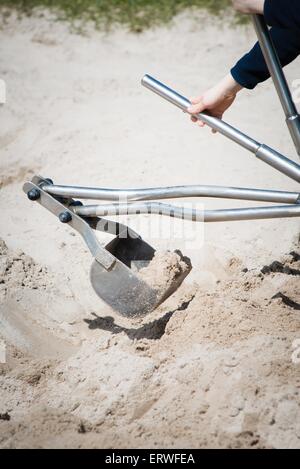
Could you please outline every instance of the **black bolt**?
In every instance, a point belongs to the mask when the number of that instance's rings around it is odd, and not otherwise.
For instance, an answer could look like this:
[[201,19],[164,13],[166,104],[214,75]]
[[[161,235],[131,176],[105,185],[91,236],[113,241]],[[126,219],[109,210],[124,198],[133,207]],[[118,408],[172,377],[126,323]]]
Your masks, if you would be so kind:
[[69,206],[72,206],[70,207],[75,206],[83,206],[83,203],[80,201],[79,200],[71,202]]
[[38,200],[40,197],[40,192],[39,190],[34,188],[29,191],[28,191],[27,195],[29,200],[34,201]]
[[45,180],[48,184],[52,184],[53,186],[53,180],[49,178],[45,178],[45,179],[44,182]]
[[63,212],[59,214],[59,220],[63,223],[67,223],[71,221],[72,220],[72,216],[69,212],[65,211],[67,212]]

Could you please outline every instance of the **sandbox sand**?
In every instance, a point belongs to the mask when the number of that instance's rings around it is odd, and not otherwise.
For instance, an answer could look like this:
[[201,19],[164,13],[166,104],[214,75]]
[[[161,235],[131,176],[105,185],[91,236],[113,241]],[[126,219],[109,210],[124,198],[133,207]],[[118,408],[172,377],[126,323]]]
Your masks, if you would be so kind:
[[[86,36],[71,34],[66,25],[38,18],[10,19],[0,29],[1,75],[7,82],[7,104],[0,109],[1,129],[0,141],[1,147],[0,338],[6,345],[6,363],[0,365],[0,447],[114,447],[216,447],[279,448],[300,447],[300,366],[293,345],[300,338],[299,239],[299,221],[295,219],[211,224],[191,239],[192,222],[184,222],[184,236],[166,237],[169,220],[162,220],[160,237],[151,240],[160,252],[179,249],[192,260],[193,270],[177,292],[151,314],[137,321],[120,317],[100,301],[89,283],[90,254],[78,236],[22,193],[22,183],[36,172],[59,183],[109,187],[137,187],[201,183],[296,190],[297,185],[222,138],[192,125],[185,116],[139,86],[141,75],[148,72],[184,92],[193,95],[221,77],[254,38],[251,28],[235,29],[201,14],[195,20],[186,13],[169,26],[134,35],[119,29],[110,33],[88,32]],[[272,87],[269,81],[252,93],[244,92],[226,118],[257,139],[270,144],[296,159]],[[215,200],[205,201],[205,208],[222,208],[257,204]],[[142,228],[149,217],[140,215],[124,221],[150,239]],[[287,68],[289,81],[297,78],[299,62]],[[181,233],[182,220],[174,220],[174,234]]]
[[183,255],[179,250],[175,251],[160,251],[158,250],[147,267],[142,268],[138,273],[139,277],[152,288],[159,292],[158,294],[162,295],[175,284],[176,284],[178,279],[188,274],[191,269],[191,262],[189,258],[183,256]]

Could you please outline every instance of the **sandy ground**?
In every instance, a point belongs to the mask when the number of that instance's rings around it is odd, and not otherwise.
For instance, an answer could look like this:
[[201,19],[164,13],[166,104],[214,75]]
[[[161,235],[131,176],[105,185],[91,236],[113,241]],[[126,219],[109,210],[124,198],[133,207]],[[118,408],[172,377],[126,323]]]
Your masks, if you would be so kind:
[[[207,128],[200,132],[184,115],[141,87],[140,78],[147,72],[170,84],[186,95],[196,94],[222,76],[255,39],[251,28],[234,28],[205,16],[182,15],[171,26],[133,35],[119,29],[110,33],[90,32],[84,36],[72,34],[64,24],[40,19],[10,20],[0,29],[1,75],[7,82],[7,104],[0,110],[1,178],[0,310],[1,338],[6,345],[7,363],[0,365],[0,447],[267,447],[300,447],[300,365],[292,362],[293,340],[300,338],[299,243],[299,221],[295,219],[195,225],[190,222],[172,222],[176,238],[169,239],[170,221],[159,222],[160,236],[149,234],[148,216],[130,217],[129,223],[158,248],[180,249],[191,258],[194,268],[182,287],[158,309],[142,320],[129,321],[116,315],[93,293],[88,277],[91,258],[81,239],[39,206],[28,201],[22,191],[22,183],[36,173],[52,178],[56,183],[111,187],[144,187],[184,184],[213,184],[297,190],[297,185],[218,135],[213,137]],[[271,82],[267,82],[252,93],[244,92],[225,118],[257,139],[269,144],[296,159]],[[249,206],[254,204],[205,199],[205,208]],[[287,68],[289,81],[297,78],[298,61]]]

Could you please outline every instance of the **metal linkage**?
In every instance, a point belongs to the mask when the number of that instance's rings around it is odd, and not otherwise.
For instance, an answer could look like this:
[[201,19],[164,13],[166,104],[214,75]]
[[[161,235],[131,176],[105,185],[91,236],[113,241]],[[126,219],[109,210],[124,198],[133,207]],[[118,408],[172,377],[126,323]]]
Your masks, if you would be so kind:
[[[29,200],[37,202],[56,216],[59,221],[67,224],[82,236],[94,259],[90,271],[90,280],[96,294],[108,305],[120,314],[126,317],[142,316],[152,311],[174,292],[181,284],[192,268],[190,261],[185,257],[186,268],[179,271],[172,281],[161,288],[155,288],[138,274],[139,269],[146,267],[153,258],[155,250],[136,233],[128,227],[110,220],[94,217],[80,216],[76,212],[81,203],[70,198],[64,198],[46,193],[44,189],[52,184],[51,181],[35,175],[31,182],[25,182],[23,189]],[[116,235],[107,245],[101,245],[93,230],[97,230]]]
[[[300,216],[300,193],[256,189],[197,185],[150,188],[140,189],[120,189],[96,188],[56,185],[47,183],[41,186],[45,192],[55,197],[89,199],[97,199],[111,201],[117,201],[118,203],[95,205],[73,205],[71,209],[76,214],[83,217],[104,217],[110,215],[121,215],[156,214],[178,218],[185,220],[206,222],[223,221],[294,217]],[[189,198],[203,197],[215,197],[233,199],[262,201],[267,202],[289,204],[281,206],[215,210],[199,210],[156,202],[154,200],[179,198]]]
[[234,199],[293,204],[300,203],[300,192],[289,192],[269,190],[229,187],[202,185],[179,186],[135,189],[120,189],[98,188],[46,184],[42,187],[46,193],[57,196],[67,198],[94,199],[123,202],[181,198],[206,197]]
[[[300,217],[300,193],[268,190],[227,187],[194,185],[137,189],[122,189],[96,188],[56,185],[50,180],[34,175],[32,182],[24,184],[24,189],[30,200],[36,200],[57,216],[61,222],[69,224],[83,235],[93,255],[104,265],[108,268],[112,260],[107,252],[103,251],[95,237],[90,232],[90,227],[97,229],[92,219],[98,217],[105,217],[109,215],[124,215],[157,214],[187,220],[199,222],[211,222],[262,219],[296,217]],[[232,199],[251,200],[288,204],[288,205],[225,209],[217,210],[202,210],[158,202],[154,200],[189,197],[216,197]],[[94,205],[84,205],[78,201],[74,201],[73,197],[84,199],[97,199],[113,201],[119,201],[117,203]],[[98,228],[105,232],[102,222]]]
[[115,258],[101,246],[97,238],[87,222],[80,216],[73,212],[73,209],[78,205],[72,200],[59,200],[48,194],[42,188],[49,184],[49,180],[36,176],[35,176],[31,182],[26,182],[23,187],[24,192],[25,192],[30,200],[36,201],[53,214],[63,223],[67,223],[82,236],[92,255],[106,270],[111,269],[115,262]]
[[154,202],[132,202],[134,203],[98,205],[91,205],[74,207],[74,212],[80,216],[89,217],[116,215],[126,215],[151,214],[162,215],[191,221],[212,222],[246,220],[295,217],[300,217],[300,205],[292,205],[268,207],[241,208],[233,209],[207,210],[198,210],[185,207],[180,207],[169,204]]

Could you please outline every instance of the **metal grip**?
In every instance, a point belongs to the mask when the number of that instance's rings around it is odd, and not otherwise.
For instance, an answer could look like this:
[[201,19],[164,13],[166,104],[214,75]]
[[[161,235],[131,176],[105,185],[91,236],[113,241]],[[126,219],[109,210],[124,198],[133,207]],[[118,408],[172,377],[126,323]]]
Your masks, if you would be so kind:
[[[206,112],[202,112],[196,115],[197,118],[205,123],[211,128],[217,131],[249,151],[255,154],[260,146],[258,142],[248,136],[232,126],[220,119],[212,116]],[[145,75],[141,81],[142,85],[155,93],[164,99],[186,112],[191,103],[188,99],[178,93],[149,75]]]

